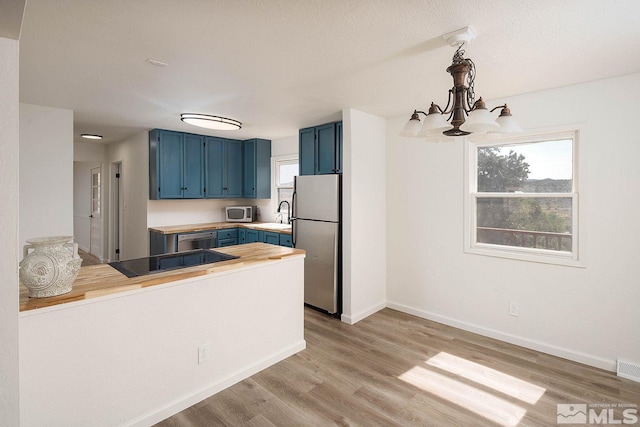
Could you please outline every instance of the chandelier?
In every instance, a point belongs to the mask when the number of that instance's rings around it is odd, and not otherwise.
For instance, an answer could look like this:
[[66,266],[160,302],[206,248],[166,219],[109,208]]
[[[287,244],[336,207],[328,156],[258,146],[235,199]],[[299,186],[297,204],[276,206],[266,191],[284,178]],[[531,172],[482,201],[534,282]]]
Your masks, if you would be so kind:
[[[474,83],[476,74],[475,65],[471,59],[464,57],[465,52],[463,48],[469,41],[475,39],[475,33],[471,27],[467,27],[442,36],[452,46],[457,47],[450,66],[445,70],[452,75],[454,83],[453,88],[449,89],[448,102],[444,109],[432,102],[427,112],[415,110],[410,119],[400,132],[401,136],[426,138],[427,141],[440,142],[451,140],[447,137],[465,136],[474,133],[501,133],[518,132],[522,130],[515,120],[506,104],[488,110],[482,97],[475,101]],[[500,115],[494,120],[491,113],[500,108]],[[425,116],[424,121],[420,122],[420,114]]]

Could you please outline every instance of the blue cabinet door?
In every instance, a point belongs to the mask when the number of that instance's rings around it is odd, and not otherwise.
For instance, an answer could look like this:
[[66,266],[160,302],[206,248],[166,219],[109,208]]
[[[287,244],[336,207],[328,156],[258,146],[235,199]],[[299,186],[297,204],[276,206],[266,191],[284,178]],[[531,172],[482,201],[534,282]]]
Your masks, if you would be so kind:
[[242,197],[247,198],[254,198],[267,199],[271,198],[271,141],[263,139],[252,139],[243,142],[243,192]]
[[159,159],[158,181],[159,193],[159,198],[165,199],[178,198],[183,198],[183,134],[178,132],[160,130],[157,151]]
[[316,127],[316,144],[315,149],[316,163],[315,174],[331,174],[336,173],[336,148],[335,127],[335,123],[330,123],[328,124]]
[[280,234],[276,232],[274,232],[264,231],[263,238],[262,242],[275,245],[279,245],[280,243]]
[[300,175],[315,175],[315,128],[307,128],[299,130],[299,171]]
[[184,134],[183,139],[183,198],[204,198],[204,167],[205,163],[204,152],[204,136],[200,135]]
[[224,185],[225,197],[230,198],[242,198],[242,184],[243,174],[242,167],[243,163],[242,154],[242,141],[236,140],[225,140],[225,177],[226,179]]
[[243,244],[246,243],[246,239],[245,234],[246,230],[243,228],[239,228],[238,231],[238,242],[239,244]]
[[291,234],[288,234],[280,233],[279,238],[279,245],[281,246],[292,247],[292,245]]
[[243,192],[242,196],[246,198],[256,198],[256,139],[252,140],[248,140],[243,142]]
[[213,137],[206,137],[205,142],[205,198],[222,198],[225,196],[223,188],[224,188],[224,181],[223,177],[224,173],[224,139]]
[[259,230],[250,229],[246,229],[245,232],[245,242],[248,243],[258,242],[262,240],[260,238],[260,234]]
[[206,163],[205,179],[206,187],[206,198],[238,198],[242,196],[242,141],[225,139],[214,137],[207,137],[205,141]]

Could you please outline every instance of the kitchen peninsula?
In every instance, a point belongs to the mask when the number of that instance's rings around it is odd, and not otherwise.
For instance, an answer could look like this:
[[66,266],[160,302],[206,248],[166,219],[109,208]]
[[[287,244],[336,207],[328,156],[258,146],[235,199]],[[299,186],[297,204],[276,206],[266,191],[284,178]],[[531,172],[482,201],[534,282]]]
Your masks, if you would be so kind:
[[48,425],[151,425],[305,348],[303,318],[304,251],[260,242],[215,249],[240,258],[212,264],[138,277],[128,278],[107,265],[83,267],[70,294],[41,299],[29,299],[24,288],[20,301],[20,379],[24,392],[21,404],[21,418],[25,426]]

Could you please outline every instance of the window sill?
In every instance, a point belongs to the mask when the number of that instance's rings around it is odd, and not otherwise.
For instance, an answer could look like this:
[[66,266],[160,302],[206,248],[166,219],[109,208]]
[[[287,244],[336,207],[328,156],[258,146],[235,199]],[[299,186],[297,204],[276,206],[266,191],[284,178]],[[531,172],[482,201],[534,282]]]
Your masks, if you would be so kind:
[[478,244],[474,247],[469,247],[465,248],[464,252],[470,254],[487,256],[513,260],[571,267],[578,268],[587,268],[584,264],[577,259],[575,259],[571,253],[559,253],[555,251],[549,251],[533,250],[526,248],[515,248],[511,249],[494,245]]

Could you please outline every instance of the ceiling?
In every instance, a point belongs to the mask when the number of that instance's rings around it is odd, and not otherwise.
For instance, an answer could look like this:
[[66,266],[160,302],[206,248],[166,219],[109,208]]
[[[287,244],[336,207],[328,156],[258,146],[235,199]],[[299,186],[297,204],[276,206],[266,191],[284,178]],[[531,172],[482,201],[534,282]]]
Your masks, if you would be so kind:
[[[495,0],[491,1],[445,0],[188,0],[27,0],[20,40],[20,102],[73,110],[75,141],[82,132],[102,134],[106,144],[155,127],[242,139],[256,137],[273,139],[295,135],[300,128],[339,119],[341,109],[352,108],[385,118],[410,115],[414,108],[427,109],[431,101],[445,105],[447,93],[453,82],[446,70],[454,51],[440,35],[471,25],[479,36],[466,47],[466,56],[474,60],[477,69],[476,94],[490,99],[627,74],[640,72],[640,3],[636,0]],[[181,111],[220,115],[243,121],[242,131],[209,131],[182,123],[179,118]],[[161,68],[146,62],[149,58],[169,64]]]

